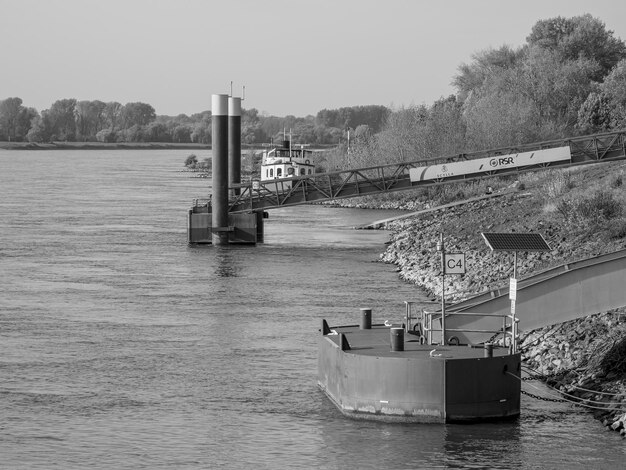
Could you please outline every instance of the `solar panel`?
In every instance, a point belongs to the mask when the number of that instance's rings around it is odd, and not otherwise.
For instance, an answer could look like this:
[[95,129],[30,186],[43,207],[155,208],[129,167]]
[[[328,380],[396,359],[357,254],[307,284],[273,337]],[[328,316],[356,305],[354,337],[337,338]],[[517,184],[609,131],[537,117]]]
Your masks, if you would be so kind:
[[481,233],[481,234],[492,251],[550,251],[550,247],[540,233]]

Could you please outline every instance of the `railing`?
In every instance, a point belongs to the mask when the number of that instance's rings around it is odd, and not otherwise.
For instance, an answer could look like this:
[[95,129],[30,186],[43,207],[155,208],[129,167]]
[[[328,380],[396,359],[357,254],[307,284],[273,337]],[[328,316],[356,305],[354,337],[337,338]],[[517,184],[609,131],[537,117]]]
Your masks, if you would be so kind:
[[[229,212],[240,212],[259,211],[274,207],[304,204],[314,202],[402,190],[419,186],[473,179],[489,176],[514,174],[546,166],[566,166],[598,162],[624,158],[626,151],[626,130],[609,133],[543,142],[483,151],[445,156],[432,159],[398,163],[351,170],[264,181],[257,180],[236,185],[240,194],[229,199]],[[557,162],[550,164],[530,165],[526,167],[497,170],[489,169],[476,173],[466,174],[435,180],[411,182],[409,175],[409,169],[418,167],[471,160],[481,158],[553,148],[569,145],[571,153],[571,161]],[[197,198],[194,207],[206,206],[209,198]]]
[[[405,328],[408,333],[410,331],[419,336],[423,344],[431,345],[444,343],[441,337],[449,338],[444,342],[451,345],[459,345],[460,342],[457,336],[453,335],[448,337],[447,333],[482,333],[494,335],[486,342],[493,342],[498,336],[503,335],[505,346],[512,347],[513,353],[518,350],[518,342],[519,338],[518,327],[519,319],[513,315],[505,314],[458,312],[452,312],[446,313],[446,317],[463,316],[486,318],[496,318],[501,320],[501,328],[497,329],[446,328],[445,332],[440,328],[433,326],[433,318],[441,317],[441,311],[428,312],[427,310],[419,311],[415,308],[416,302],[405,301],[406,312],[405,321]],[[440,343],[433,343],[433,333],[439,333]]]

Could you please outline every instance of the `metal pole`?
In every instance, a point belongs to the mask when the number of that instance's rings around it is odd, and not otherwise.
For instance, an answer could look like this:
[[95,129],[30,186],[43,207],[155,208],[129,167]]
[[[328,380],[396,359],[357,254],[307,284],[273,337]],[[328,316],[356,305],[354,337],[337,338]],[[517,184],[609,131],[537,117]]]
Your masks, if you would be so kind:
[[502,328],[503,340],[504,344],[506,343],[507,327],[507,315],[503,315],[503,323]]
[[[229,97],[228,102],[228,168],[229,186],[241,183],[241,98]],[[236,196],[240,194],[240,188],[230,190],[232,196]]]
[[440,234],[440,240],[438,245],[438,249],[440,249],[441,255],[442,284],[441,305],[441,344],[444,345],[446,344],[445,335],[445,248],[444,244],[443,231]]
[[[513,305],[512,312],[512,317],[511,334],[512,332],[511,347],[512,353],[515,354],[517,349],[516,340],[517,336],[516,325],[517,327],[516,319],[515,304],[516,300],[512,300]],[[513,276],[516,281],[517,279],[517,273],[516,275],[517,267],[517,251],[514,251],[514,267]]]
[[228,95],[222,94],[213,94],[212,99],[212,217],[212,243],[216,245],[221,244],[228,244],[228,234],[227,230],[228,226]]

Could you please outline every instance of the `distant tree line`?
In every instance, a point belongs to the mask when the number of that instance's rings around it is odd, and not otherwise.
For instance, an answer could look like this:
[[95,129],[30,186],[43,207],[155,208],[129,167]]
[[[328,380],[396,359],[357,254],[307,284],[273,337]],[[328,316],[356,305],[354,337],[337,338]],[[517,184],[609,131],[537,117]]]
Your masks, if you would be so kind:
[[588,14],[570,18],[557,17],[536,22],[524,45],[516,49],[506,46],[475,53],[469,63],[460,65],[452,81],[457,93],[428,105],[404,107],[390,112],[382,130],[375,134],[365,134],[354,140],[349,151],[345,148],[328,157],[328,167],[332,169],[355,168],[384,163],[421,160],[462,153],[626,128],[626,44],[605,27],[603,22]]
[[[13,97],[0,101],[0,140],[9,141],[47,142],[52,141],[93,142],[162,142],[207,144],[211,142],[211,111],[206,111],[188,116],[184,114],[176,116],[157,116],[153,107],[147,103],[134,102],[123,105],[117,102],[81,101],[74,99],[58,100],[40,114],[37,110],[23,106],[21,98]],[[281,117],[260,115],[257,109],[242,110],[242,141],[247,144],[259,144],[283,138],[283,132],[290,132],[297,142],[312,144],[338,144],[350,129],[361,126],[376,132],[380,130],[389,112],[385,106],[358,106],[351,108],[320,111],[317,117],[309,116],[302,118],[291,116]]]
[[[283,131],[292,131],[294,142],[336,145],[336,150],[326,153],[320,167],[330,170],[361,167],[394,162],[429,159],[441,156],[626,128],[626,44],[607,29],[602,21],[587,14],[570,18],[559,17],[538,21],[521,47],[505,46],[476,52],[468,63],[461,64],[452,80],[456,93],[430,104],[413,105],[394,109],[373,105],[320,110],[316,116],[296,117],[292,115],[281,117],[261,115],[256,109],[242,110],[242,141],[248,145],[281,140]],[[58,100],[40,114],[35,109],[24,107],[20,98],[8,98],[0,102],[0,140],[54,141],[150,142],[211,143],[211,112],[207,111],[189,116],[157,116],[153,107],[144,103],[106,103],[99,101]]]

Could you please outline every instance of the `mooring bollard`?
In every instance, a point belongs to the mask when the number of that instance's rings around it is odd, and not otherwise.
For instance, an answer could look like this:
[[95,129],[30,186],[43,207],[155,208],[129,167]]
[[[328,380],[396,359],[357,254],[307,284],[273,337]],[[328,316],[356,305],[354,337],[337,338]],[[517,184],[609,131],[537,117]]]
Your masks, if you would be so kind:
[[485,343],[484,346],[484,357],[493,357],[493,344],[491,343]]
[[404,351],[404,329],[395,327],[390,329],[391,351]]
[[361,308],[361,316],[360,329],[371,329],[372,321],[371,314],[372,316],[372,309],[370,308]]

